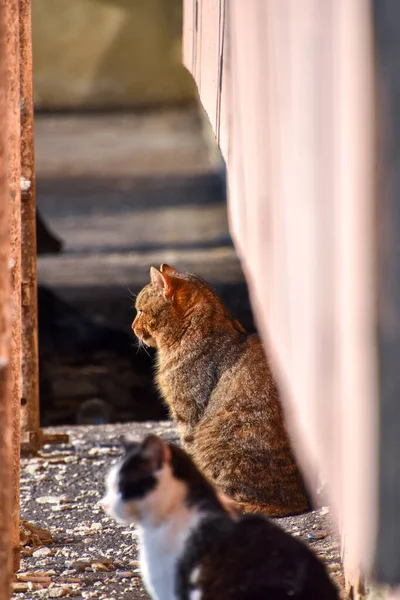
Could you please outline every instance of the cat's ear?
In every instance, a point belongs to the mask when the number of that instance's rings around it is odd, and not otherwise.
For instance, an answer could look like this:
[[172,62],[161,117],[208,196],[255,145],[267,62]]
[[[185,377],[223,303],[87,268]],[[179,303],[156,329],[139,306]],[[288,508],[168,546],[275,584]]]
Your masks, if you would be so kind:
[[153,470],[156,471],[160,470],[164,464],[170,462],[171,455],[170,453],[170,449],[167,443],[165,442],[159,437],[153,434],[149,434],[144,440],[142,446],[146,458],[150,460]]
[[170,275],[166,273],[162,273],[154,267],[150,267],[150,274],[151,282],[164,291],[165,298],[171,299],[174,294],[174,288],[173,281]]
[[178,271],[172,267],[164,263],[160,265],[160,270],[163,275],[172,276],[177,275],[178,273]]
[[151,282],[161,289],[165,289],[165,280],[161,272],[157,270],[154,266],[150,267],[150,276]]

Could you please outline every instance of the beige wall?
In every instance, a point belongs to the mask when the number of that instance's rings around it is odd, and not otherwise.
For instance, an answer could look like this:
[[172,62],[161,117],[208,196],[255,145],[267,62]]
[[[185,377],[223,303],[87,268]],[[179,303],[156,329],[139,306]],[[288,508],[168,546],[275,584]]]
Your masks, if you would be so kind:
[[36,0],[32,3],[35,104],[39,108],[132,107],[157,103],[171,103],[190,100],[196,97],[192,79],[181,63],[182,13],[182,0]]

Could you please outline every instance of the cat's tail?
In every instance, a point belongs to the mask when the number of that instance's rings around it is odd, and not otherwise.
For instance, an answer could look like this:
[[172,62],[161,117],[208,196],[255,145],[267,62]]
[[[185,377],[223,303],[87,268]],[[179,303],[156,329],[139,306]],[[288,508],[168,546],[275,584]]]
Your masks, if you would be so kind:
[[297,506],[292,504],[286,507],[281,505],[277,506],[273,505],[263,505],[252,503],[240,502],[232,500],[233,505],[231,506],[231,510],[233,510],[238,514],[252,513],[253,514],[260,514],[269,517],[280,517],[293,516],[306,513],[312,510],[312,506],[303,504]]
[[293,516],[306,513],[313,509],[311,503],[305,504],[304,502],[299,505],[292,504],[286,507],[281,505],[277,506],[273,505],[264,505],[260,504],[237,501],[230,496],[220,490],[217,490],[217,495],[221,503],[227,512],[234,517],[248,513],[255,514],[260,514],[269,517],[278,517]]

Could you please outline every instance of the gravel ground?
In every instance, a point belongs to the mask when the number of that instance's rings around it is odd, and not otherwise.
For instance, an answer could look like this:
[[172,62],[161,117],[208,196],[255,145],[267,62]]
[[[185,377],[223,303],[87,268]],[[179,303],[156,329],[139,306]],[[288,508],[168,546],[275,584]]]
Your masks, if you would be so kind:
[[[91,598],[102,600],[148,598],[142,586],[138,569],[135,528],[119,526],[104,514],[98,503],[104,492],[104,477],[110,466],[119,456],[118,438],[122,433],[136,440],[151,431],[171,440],[177,440],[176,430],[170,421],[82,427],[63,427],[47,429],[51,433],[69,433],[71,443],[44,447],[39,456],[21,459],[21,518],[30,524],[47,530],[51,535],[36,529],[24,530],[21,568],[17,576],[13,599],[56,598],[64,597]],[[326,562],[334,580],[342,589],[343,579],[339,548],[329,520],[329,507],[304,515],[277,520],[284,528],[310,545]]]

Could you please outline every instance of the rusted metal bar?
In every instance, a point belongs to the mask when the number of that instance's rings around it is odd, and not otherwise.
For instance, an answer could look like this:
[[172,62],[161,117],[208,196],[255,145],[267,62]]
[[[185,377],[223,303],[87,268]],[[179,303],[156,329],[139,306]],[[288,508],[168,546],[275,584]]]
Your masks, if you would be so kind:
[[12,409],[10,399],[10,378],[9,376],[11,311],[10,302],[9,257],[10,252],[9,243],[8,220],[8,199],[6,183],[6,99],[5,80],[6,72],[4,59],[6,46],[4,14],[4,0],[1,0],[0,5],[0,482],[0,596],[0,600],[8,600],[10,596],[10,589],[12,574],[11,550],[12,546],[12,465],[11,458],[12,454],[11,445]]
[[40,427],[38,332],[37,299],[37,279],[36,258],[37,254],[36,235],[36,189],[34,155],[34,112],[33,97],[31,0],[19,0],[20,54],[21,110],[21,243],[22,247],[21,280],[21,357],[22,383],[21,406],[21,452],[26,453],[36,452],[44,444],[68,443],[69,437],[65,434],[44,434]]
[[7,135],[7,170],[9,213],[10,253],[11,291],[11,351],[10,358],[11,374],[12,442],[13,451],[12,456],[13,488],[12,497],[13,548],[14,570],[19,569],[20,541],[19,526],[20,492],[19,482],[20,472],[20,415],[21,393],[21,241],[20,171],[20,89],[19,60],[19,11],[18,0],[3,0],[6,37],[6,51],[5,55],[6,67],[6,113]]
[[21,250],[22,254],[21,273],[21,329],[22,335],[21,342],[22,364],[21,429],[21,441],[23,446],[27,445],[34,450],[40,449],[42,442],[42,433],[40,427],[38,355],[37,283],[36,262],[36,196],[34,158],[34,118],[32,72],[32,39],[31,16],[31,0],[19,0],[21,104]]

